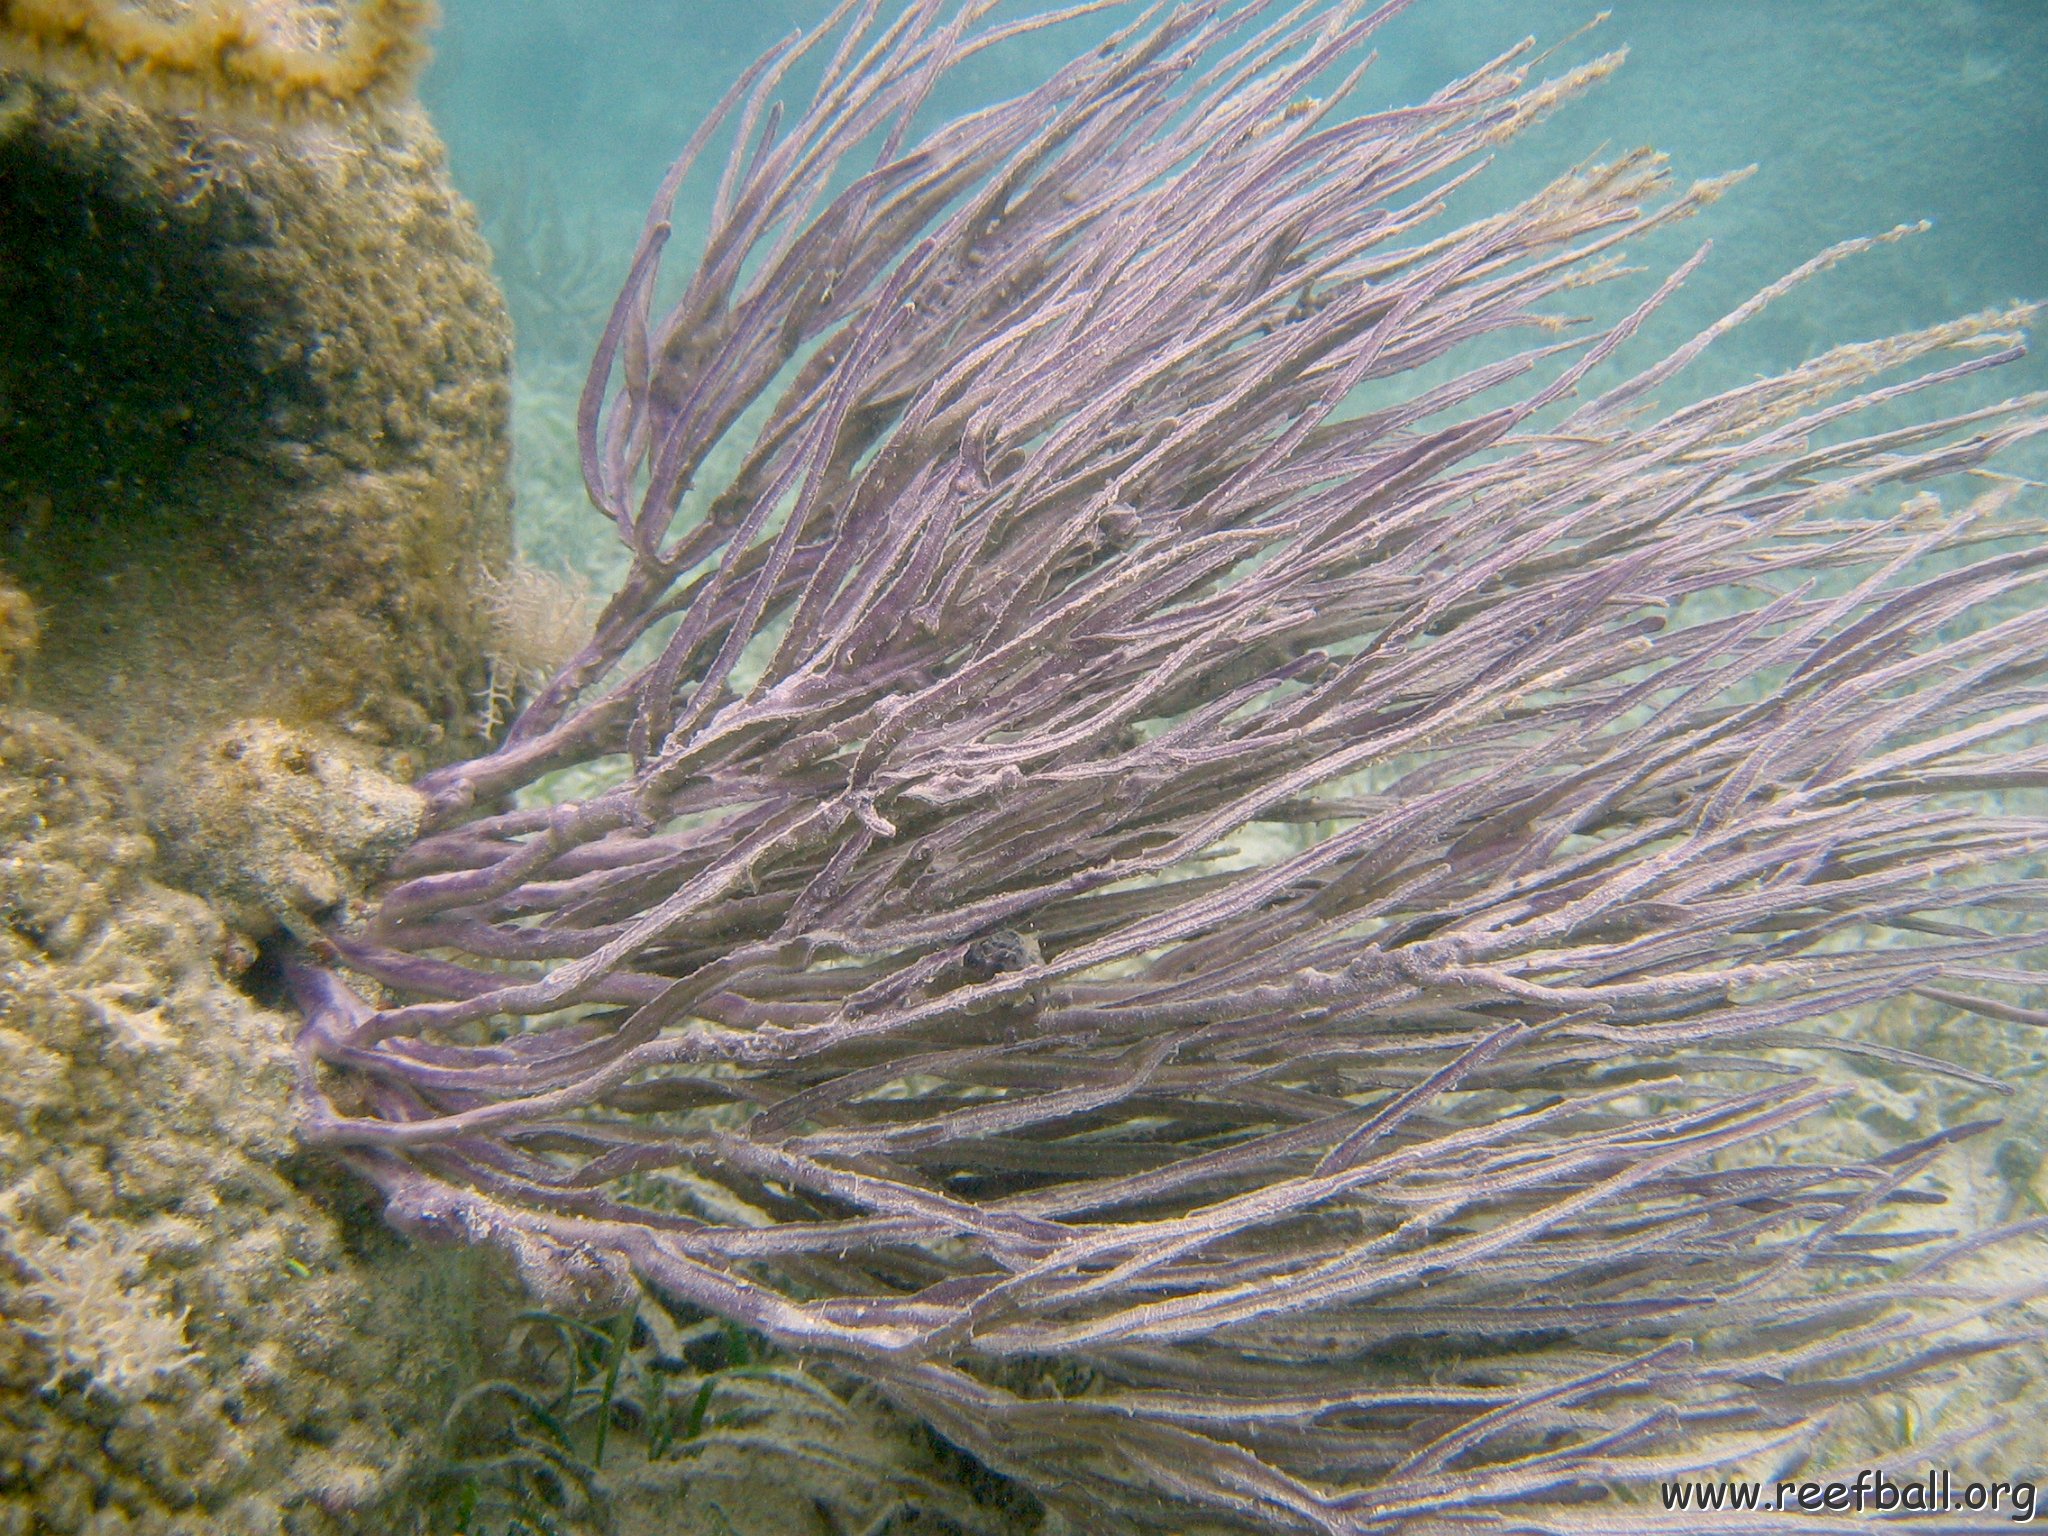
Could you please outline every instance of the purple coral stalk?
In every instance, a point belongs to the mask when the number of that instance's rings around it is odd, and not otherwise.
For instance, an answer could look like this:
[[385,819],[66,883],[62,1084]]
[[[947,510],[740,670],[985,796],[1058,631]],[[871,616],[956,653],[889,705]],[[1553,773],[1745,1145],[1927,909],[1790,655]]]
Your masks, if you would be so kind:
[[[429,776],[430,826],[340,956],[391,993],[373,1009],[324,971],[303,973],[305,1133],[378,1183],[400,1228],[504,1245],[551,1304],[604,1306],[637,1282],[846,1364],[1048,1498],[1137,1527],[1368,1532],[1413,1519],[1539,1532],[1630,1528],[1574,1502],[1586,1489],[1760,1456],[1809,1433],[1818,1410],[1962,1349],[1918,1304],[1982,1313],[2007,1300],[1947,1274],[1973,1246],[1880,1229],[1949,1136],[1876,1157],[1787,1151],[1847,1095],[1817,1050],[1972,1076],[1843,1028],[1852,1011],[1915,992],[2001,1019],[2026,1013],[2044,819],[1986,797],[2048,780],[2046,547],[1994,475],[1941,500],[1896,489],[1976,470],[2043,425],[2031,399],[1915,422],[1886,407],[2019,355],[2016,312],[1836,350],[1792,372],[1669,409],[1653,399],[1709,342],[1862,241],[1829,252],[1656,365],[1587,394],[1698,256],[1619,322],[1572,337],[1552,315],[1560,295],[1613,275],[1620,245],[1711,200],[1722,182],[1672,192],[1654,155],[1580,167],[1494,216],[1444,229],[1444,200],[1498,143],[1614,63],[1534,84],[1518,48],[1410,109],[1350,116],[1360,46],[1399,9],[1196,5],[1149,14],[1022,97],[913,135],[940,74],[1020,29],[926,0],[891,21],[853,0],[743,76],[667,180],[599,348],[578,420],[589,492],[633,557],[591,640],[485,757]],[[733,133],[703,255],[671,306],[657,304],[673,198],[724,125]],[[809,107],[786,124],[774,98],[793,66],[836,37]],[[561,805],[520,796],[557,769],[602,765],[606,786]]]

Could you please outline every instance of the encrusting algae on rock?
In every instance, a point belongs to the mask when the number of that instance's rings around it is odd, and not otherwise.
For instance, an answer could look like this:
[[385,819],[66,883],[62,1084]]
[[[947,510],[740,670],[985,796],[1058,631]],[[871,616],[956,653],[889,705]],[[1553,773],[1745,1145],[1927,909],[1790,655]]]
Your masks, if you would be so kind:
[[79,75],[92,81],[112,71],[139,88],[191,92],[215,104],[246,100],[265,110],[355,105],[399,92],[409,85],[425,55],[424,35],[437,13],[431,0],[357,0],[346,9],[315,4],[159,4],[153,9],[119,0],[0,0],[0,63],[26,64],[42,72]]
[[33,603],[23,591],[0,573],[0,699],[4,699],[21,675],[29,658],[33,655],[40,638],[40,622]]
[[309,919],[329,911],[370,881],[414,837],[424,804],[419,794],[312,735],[271,721],[243,721],[188,746],[158,777],[150,799],[152,826],[160,841],[163,870],[184,887],[206,897],[227,920],[246,934],[263,938],[295,914]]
[[380,1516],[437,1445],[438,1417],[508,1319],[514,1293],[488,1262],[407,1249],[386,1233],[343,1181],[299,1152],[289,1127],[290,1020],[256,1005],[222,978],[234,963],[229,933],[201,900],[156,884],[131,770],[56,720],[15,711],[0,715],[0,1166],[0,1532],[332,1532],[400,1529]]
[[502,1341],[518,1293],[500,1264],[405,1248],[339,1173],[300,1150],[290,1124],[293,1022],[252,1000],[260,939],[279,924],[351,899],[417,822],[416,796],[393,778],[458,751],[481,730],[492,652],[487,573],[509,567],[509,327],[472,214],[451,189],[433,129],[407,92],[430,8],[407,0],[340,7],[304,0],[246,5],[0,0],[0,1533],[331,1533],[399,1531],[422,1472],[441,1456],[441,1415]]
[[[370,23],[309,0],[245,11],[193,6],[9,6],[0,11],[0,459],[0,565],[41,611],[44,638],[28,701],[81,725],[105,744],[141,757],[252,715],[342,734],[391,754],[447,757],[477,733],[488,688],[486,575],[509,566],[509,327],[472,214],[447,181],[444,153],[423,112],[390,81],[340,110],[295,114],[246,96],[167,104],[158,62],[38,42],[60,9],[163,34],[244,14],[312,60],[331,59]],[[269,56],[228,52],[221,67]],[[18,66],[62,59],[54,74]]]

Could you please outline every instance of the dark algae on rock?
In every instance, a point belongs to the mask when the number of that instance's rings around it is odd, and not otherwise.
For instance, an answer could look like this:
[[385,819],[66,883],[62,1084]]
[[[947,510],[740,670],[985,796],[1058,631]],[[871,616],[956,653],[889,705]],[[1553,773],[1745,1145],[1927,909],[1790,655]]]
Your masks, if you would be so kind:
[[[1677,184],[1657,154],[1622,150],[1485,206],[1487,158],[1619,65],[1511,49],[1410,106],[1361,112],[1355,88],[1391,5],[1187,5],[1144,12],[1011,98],[949,120],[934,109],[955,66],[1049,25],[969,4],[847,5],[745,71],[657,196],[575,412],[583,481],[623,573],[602,603],[512,566],[505,507],[507,327],[474,229],[408,89],[427,13],[417,0],[0,0],[0,984],[0,1532],[1262,1533],[1655,1532],[1659,1480],[1997,1452],[1995,1402],[2040,1393],[2041,1219],[1956,1195],[1989,1159],[2017,1191],[2036,1168],[1980,1107],[2005,1084],[1946,1050],[1962,1033],[2038,1028],[2048,545],[2021,459],[2043,407],[1984,387],[2023,351],[2025,307],[1961,317],[1706,390],[1691,365],[1811,277],[1908,231],[1838,245],[1690,339],[1657,339],[1704,251],[1630,292],[1627,262],[1739,179]],[[1747,1516],[1694,1514],[1688,1532],[1757,1530]],[[694,265],[673,249],[701,190]]]
[[[381,92],[347,109],[265,116],[240,100],[163,100],[161,67],[82,78],[76,63],[55,78],[7,68],[17,50],[0,50],[0,563],[41,611],[44,637],[28,695],[120,749],[146,755],[174,737],[256,715],[338,732],[381,748],[445,755],[474,730],[488,670],[487,579],[510,565],[507,475],[510,332],[472,216],[448,185],[440,146],[416,105]],[[320,44],[329,11],[310,3],[265,9],[280,36]]]

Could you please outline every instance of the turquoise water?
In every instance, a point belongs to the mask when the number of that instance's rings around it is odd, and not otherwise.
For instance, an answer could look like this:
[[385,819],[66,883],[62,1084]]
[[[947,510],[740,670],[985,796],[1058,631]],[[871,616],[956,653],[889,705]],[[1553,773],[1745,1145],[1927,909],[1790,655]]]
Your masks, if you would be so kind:
[[[2040,0],[1613,0],[1607,21],[1563,52],[1567,59],[1626,45],[1630,60],[1618,75],[1535,131],[1509,160],[1551,169],[1584,155],[1648,144],[1667,151],[1682,178],[1757,164],[1756,176],[1657,254],[1671,260],[1702,236],[1716,240],[1716,254],[1682,301],[1681,320],[1717,313],[1827,243],[1925,217],[1935,229],[1830,276],[1721,365],[1743,374],[1827,344],[2022,298],[2048,298],[2048,4]],[[651,189],[703,110],[763,46],[824,14],[824,5],[792,0],[451,0],[425,96],[450,147],[456,175],[502,238],[508,201],[545,209],[558,226],[538,267],[565,288],[609,293]],[[1365,107],[1413,100],[1524,35],[1560,42],[1592,18],[1596,0],[1422,0],[1383,31],[1380,60],[1359,97]],[[941,105],[1016,90],[1105,24],[1092,19],[973,64]],[[594,319],[560,324],[561,295],[536,298],[515,271],[508,276],[527,354],[583,355]],[[1492,184],[1504,193],[1527,174],[1510,162]],[[2048,369],[2032,363],[2028,383],[2048,383]]]
[[[1930,231],[1833,269],[1714,347],[1678,387],[1704,393],[1784,369],[1829,347],[2048,294],[2048,0],[1616,0],[1603,23],[1592,0],[1420,0],[1381,31],[1378,60],[1355,97],[1362,111],[1415,101],[1530,35],[1558,51],[1541,75],[1623,48],[1626,65],[1508,147],[1455,211],[1479,217],[1580,161],[1650,145],[1667,153],[1680,183],[1754,165],[1755,174],[1703,214],[1635,245],[1647,275],[1585,297],[1587,312],[1615,314],[1709,239],[1711,258],[1595,386],[1680,341],[1831,243],[1927,219]],[[828,13],[823,0],[450,0],[424,96],[449,147],[456,180],[479,207],[518,328],[517,519],[521,549],[539,566],[578,570],[599,591],[614,580],[621,552],[586,505],[573,438],[574,397],[656,185],[702,116],[762,49]],[[1032,84],[1136,11],[1127,6],[1009,44],[970,61],[940,86],[931,116],[1002,98]],[[1951,390],[1942,403],[1953,409],[2048,385],[2048,361],[2036,356]],[[678,203],[671,272],[695,246],[712,172],[704,170]],[[2048,476],[2048,453],[2020,452],[2009,467]],[[802,70],[785,94],[798,105]]]

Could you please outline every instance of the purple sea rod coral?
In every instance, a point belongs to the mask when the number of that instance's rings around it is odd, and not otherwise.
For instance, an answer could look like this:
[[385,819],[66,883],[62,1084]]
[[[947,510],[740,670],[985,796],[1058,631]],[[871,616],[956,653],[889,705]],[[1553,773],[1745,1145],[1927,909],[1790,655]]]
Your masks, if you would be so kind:
[[[1517,49],[1409,109],[1352,116],[1360,44],[1398,9],[1197,5],[1152,12],[1020,98],[914,133],[942,73],[1023,27],[926,0],[892,19],[850,3],[747,71],[667,180],[597,354],[578,421],[590,494],[632,556],[589,641],[485,757],[429,775],[427,828],[335,956],[389,990],[381,1008],[302,968],[304,1134],[376,1183],[401,1229],[503,1245],[551,1304],[615,1305],[637,1282],[849,1367],[1094,1530],[1640,1529],[1626,1505],[1586,1506],[1588,1490],[1756,1457],[1805,1437],[1825,1406],[1995,1340],[2000,1293],[1955,1266],[1983,1244],[1898,1227],[1948,1135],[1879,1153],[1830,1152],[1839,1052],[1969,1076],[1855,1034],[1852,1010],[1911,994],[2028,1021],[2043,783],[2048,550],[1988,461],[2043,426],[2030,399],[1924,420],[1890,407],[2020,355],[2013,312],[1836,350],[1788,373],[1667,408],[1652,401],[1706,345],[1863,241],[1835,249],[1633,377],[1609,362],[1699,258],[1615,324],[1568,336],[1549,302],[1615,273],[1618,247],[1717,196],[1720,182],[1675,191],[1647,152],[1580,167],[1495,215],[1446,229],[1444,203],[1490,148],[1612,66],[1605,58],[1540,84]],[[656,301],[678,188],[727,124],[733,139],[699,264],[666,308]],[[772,101],[806,55],[823,74],[793,122]],[[535,786],[573,766],[588,792],[555,804]]]

